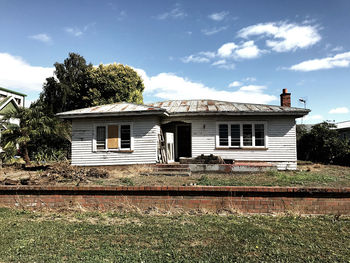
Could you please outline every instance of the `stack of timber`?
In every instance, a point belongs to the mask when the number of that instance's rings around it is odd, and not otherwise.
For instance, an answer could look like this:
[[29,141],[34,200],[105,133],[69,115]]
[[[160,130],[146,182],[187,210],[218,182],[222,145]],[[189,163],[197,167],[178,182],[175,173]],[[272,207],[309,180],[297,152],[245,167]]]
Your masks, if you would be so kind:
[[160,163],[162,163],[166,164],[168,162],[167,158],[166,149],[166,144],[162,130],[161,130],[159,135],[158,133],[158,159]]

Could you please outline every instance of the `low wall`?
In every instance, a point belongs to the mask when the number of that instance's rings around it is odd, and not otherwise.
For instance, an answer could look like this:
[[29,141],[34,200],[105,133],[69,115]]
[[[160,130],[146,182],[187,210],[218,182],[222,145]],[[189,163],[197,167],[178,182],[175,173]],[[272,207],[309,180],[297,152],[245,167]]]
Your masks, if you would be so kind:
[[0,186],[0,206],[5,207],[32,209],[48,208],[53,209],[76,207],[105,210],[122,209],[126,207],[136,207],[142,209],[147,209],[151,207],[157,207],[163,210],[182,209],[187,210],[202,209],[215,212],[225,210],[244,213],[274,213],[293,212],[301,214],[327,214],[350,215],[350,188],[307,188],[285,187],[220,187],[202,186],[170,187],[163,186],[145,187],[141,186],[129,187],[107,187],[89,186],[75,187],[45,186]]

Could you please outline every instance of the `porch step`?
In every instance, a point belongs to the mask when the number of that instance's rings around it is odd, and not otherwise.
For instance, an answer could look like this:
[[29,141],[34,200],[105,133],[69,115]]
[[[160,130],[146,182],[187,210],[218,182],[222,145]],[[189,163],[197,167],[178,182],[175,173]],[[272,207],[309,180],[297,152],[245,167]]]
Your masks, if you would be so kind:
[[154,167],[161,168],[187,168],[190,166],[187,164],[157,164],[155,165],[154,166]]
[[189,167],[189,165],[175,164],[157,164],[153,166],[153,172],[150,174],[154,175],[158,175],[175,176],[175,175],[180,176],[190,176],[191,174],[191,170]]
[[162,168],[156,167],[152,169],[155,171],[161,171],[159,172],[163,171],[166,172],[170,171],[177,172],[190,172],[191,170],[191,169],[187,167],[188,168]]
[[190,176],[191,174],[190,170],[189,172],[183,171],[155,171],[150,173],[147,175],[164,176]]

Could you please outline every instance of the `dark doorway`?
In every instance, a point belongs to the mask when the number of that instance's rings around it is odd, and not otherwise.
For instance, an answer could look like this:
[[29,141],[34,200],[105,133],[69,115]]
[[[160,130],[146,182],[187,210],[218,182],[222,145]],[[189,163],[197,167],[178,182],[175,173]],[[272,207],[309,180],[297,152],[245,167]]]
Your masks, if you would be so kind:
[[182,125],[177,125],[177,137],[176,135],[177,143],[177,151],[176,158],[178,161],[180,157],[190,157],[192,156],[191,149],[191,124],[180,124]]

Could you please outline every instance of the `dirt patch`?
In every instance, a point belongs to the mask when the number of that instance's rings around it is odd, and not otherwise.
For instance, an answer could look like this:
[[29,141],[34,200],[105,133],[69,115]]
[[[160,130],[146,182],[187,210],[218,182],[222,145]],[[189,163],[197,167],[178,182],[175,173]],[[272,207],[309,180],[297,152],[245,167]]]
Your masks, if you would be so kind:
[[14,168],[3,169],[2,174],[0,177],[0,184],[5,185],[32,185],[45,184],[68,183],[73,183],[77,185],[82,182],[88,182],[92,179],[101,178],[108,178],[109,174],[106,170],[98,168],[87,168],[72,166],[66,162],[62,162],[46,166],[40,166],[40,168],[33,166],[22,169]]
[[41,166],[31,167],[31,169],[15,166],[0,168],[0,185],[67,185],[71,186],[82,185],[117,186],[188,186],[201,185],[224,186],[273,186],[328,187],[350,187],[350,167],[344,167],[338,166],[307,163],[303,165],[299,164],[299,171],[281,171],[249,173],[192,173],[192,175],[187,177],[156,175],[151,174],[153,167],[152,165],[136,165],[114,166],[86,167],[80,167],[72,166],[68,163],[63,162]]

